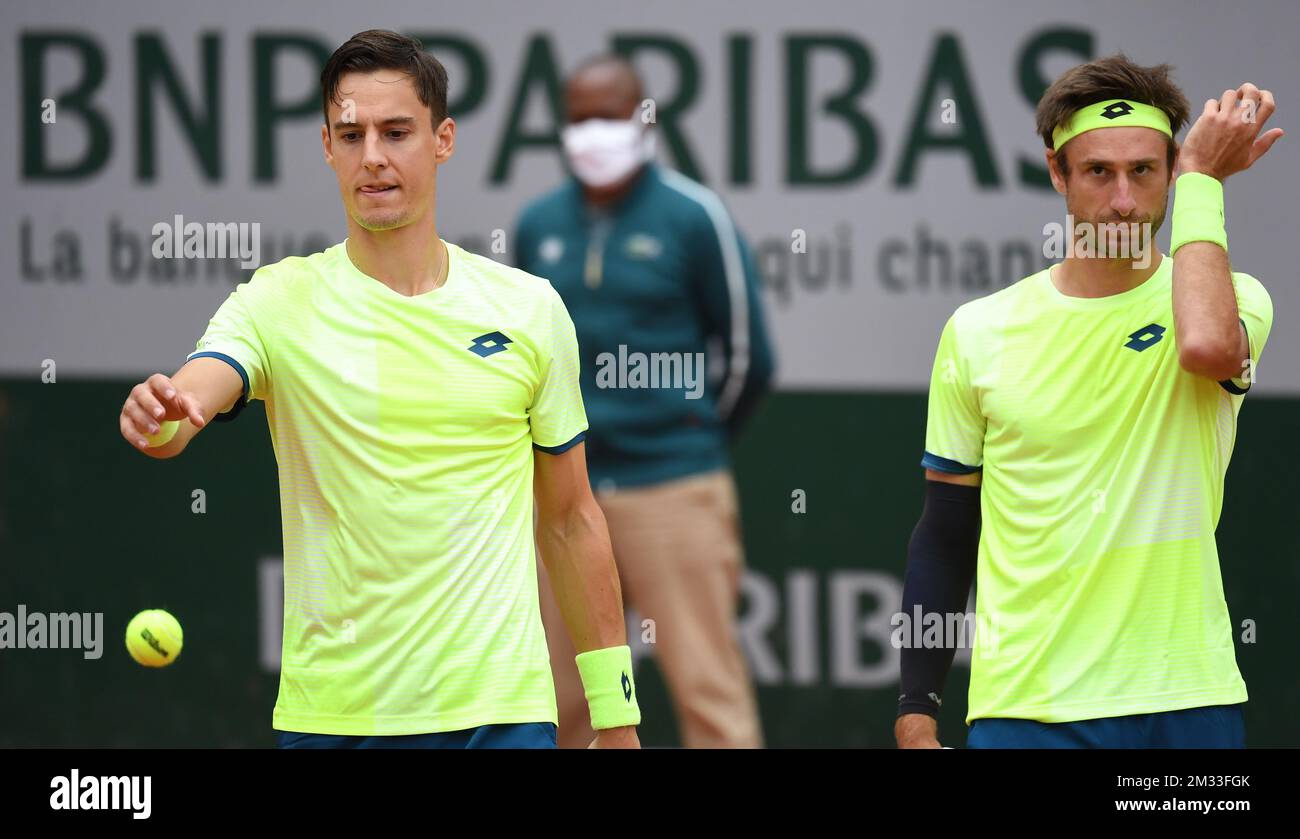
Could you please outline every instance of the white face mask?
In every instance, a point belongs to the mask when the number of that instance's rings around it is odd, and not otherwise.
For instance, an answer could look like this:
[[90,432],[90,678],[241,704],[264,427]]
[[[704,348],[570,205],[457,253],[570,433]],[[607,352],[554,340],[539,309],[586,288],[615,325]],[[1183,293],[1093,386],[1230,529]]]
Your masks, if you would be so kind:
[[597,188],[609,186],[624,179],[653,156],[653,138],[635,115],[629,120],[590,119],[564,127],[562,134],[563,147],[573,173],[585,185]]

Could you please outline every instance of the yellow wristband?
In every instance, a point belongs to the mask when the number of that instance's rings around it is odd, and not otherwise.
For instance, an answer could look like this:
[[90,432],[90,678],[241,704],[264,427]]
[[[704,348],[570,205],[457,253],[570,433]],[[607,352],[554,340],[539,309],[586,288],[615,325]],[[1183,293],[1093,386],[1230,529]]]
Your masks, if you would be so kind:
[[1224,218],[1223,185],[1219,180],[1198,172],[1189,172],[1178,176],[1175,186],[1175,201],[1172,216],[1172,226],[1170,255],[1173,256],[1182,245],[1195,241],[1213,242],[1227,251],[1227,237]]
[[175,435],[179,427],[179,421],[174,420],[161,422],[158,434],[145,434],[146,441],[151,448],[160,447],[166,445]]
[[633,678],[630,646],[625,645],[581,653],[576,658],[589,708],[592,730],[600,730],[639,724],[641,719]]

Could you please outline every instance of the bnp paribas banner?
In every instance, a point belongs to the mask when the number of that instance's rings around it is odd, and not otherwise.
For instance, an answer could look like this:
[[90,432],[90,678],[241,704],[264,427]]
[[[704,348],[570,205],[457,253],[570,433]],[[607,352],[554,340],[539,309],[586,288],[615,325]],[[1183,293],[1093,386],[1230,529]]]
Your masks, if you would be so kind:
[[[332,49],[356,31],[381,26],[419,36],[450,70],[450,111],[458,122],[458,151],[439,173],[438,228],[450,240],[510,262],[514,221],[525,202],[565,178],[558,142],[562,80],[582,59],[607,50],[627,54],[646,77],[660,160],[719,192],[757,252],[783,389],[924,389],[941,325],[956,305],[1003,287],[1051,262],[1045,229],[1065,224],[1064,204],[1049,184],[1032,116],[1037,98],[1054,76],[1080,61],[1121,50],[1142,63],[1171,62],[1194,107],[1248,80],[1277,92],[1276,125],[1295,126],[1300,78],[1300,4],[1284,0],[1238,4],[1163,2],[868,3],[665,0],[651,3],[470,1],[331,5],[312,2],[47,2],[4,5],[0,36],[9,59],[0,90],[0,112],[10,116],[8,141],[0,144],[0,375],[120,376],[176,368],[230,289],[260,264],[323,248],[346,235],[336,184],[321,155],[318,73]],[[1279,323],[1256,375],[1261,394],[1300,394],[1300,330],[1286,326],[1300,315],[1294,253],[1300,157],[1300,135],[1284,138],[1256,168],[1229,181],[1227,215],[1234,268],[1258,276],[1272,294]]]

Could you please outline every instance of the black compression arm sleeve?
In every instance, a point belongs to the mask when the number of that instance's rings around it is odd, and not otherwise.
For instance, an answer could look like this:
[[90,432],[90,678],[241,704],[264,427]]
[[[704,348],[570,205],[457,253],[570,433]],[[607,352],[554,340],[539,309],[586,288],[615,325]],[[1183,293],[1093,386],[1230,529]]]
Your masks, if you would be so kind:
[[[902,611],[909,621],[914,620],[918,605],[922,614],[935,613],[944,616],[945,626],[949,614],[964,613],[976,569],[980,526],[980,488],[927,480],[924,509],[910,540],[903,592]],[[901,651],[901,693],[898,714],[923,713],[937,718],[942,692],[956,650],[946,645],[934,650],[904,645]]]

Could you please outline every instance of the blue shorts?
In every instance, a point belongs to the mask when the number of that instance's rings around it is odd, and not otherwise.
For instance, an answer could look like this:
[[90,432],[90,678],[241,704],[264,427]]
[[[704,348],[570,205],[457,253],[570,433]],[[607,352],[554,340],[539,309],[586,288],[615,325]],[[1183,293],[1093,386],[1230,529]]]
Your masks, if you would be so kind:
[[421,734],[380,736],[334,735],[278,731],[277,736],[277,747],[283,749],[335,749],[380,748],[403,749],[456,749],[475,748],[498,749],[556,749],[556,727],[552,722],[539,723],[505,724],[485,725],[466,730]]
[[1148,749],[1171,748],[1245,748],[1243,706],[1239,704],[1058,723],[1044,723],[1030,720],[993,718],[975,720],[970,727],[967,748],[1137,748]]

